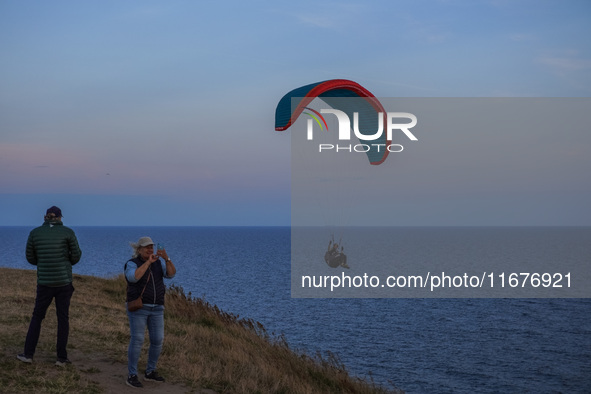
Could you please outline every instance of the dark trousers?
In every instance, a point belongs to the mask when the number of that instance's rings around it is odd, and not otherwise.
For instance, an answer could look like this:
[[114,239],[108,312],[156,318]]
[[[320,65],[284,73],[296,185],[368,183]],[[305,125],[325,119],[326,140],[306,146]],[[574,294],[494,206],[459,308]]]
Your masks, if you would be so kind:
[[66,349],[69,333],[69,310],[70,302],[74,289],[72,283],[59,287],[50,287],[41,285],[37,285],[37,292],[34,310],[27,334],[24,351],[24,354],[29,357],[33,357],[37,345],[41,329],[42,322],[46,315],[47,309],[55,297],[56,312],[58,325],[57,332],[57,346],[56,344],[57,356],[60,359],[67,359],[67,353]]

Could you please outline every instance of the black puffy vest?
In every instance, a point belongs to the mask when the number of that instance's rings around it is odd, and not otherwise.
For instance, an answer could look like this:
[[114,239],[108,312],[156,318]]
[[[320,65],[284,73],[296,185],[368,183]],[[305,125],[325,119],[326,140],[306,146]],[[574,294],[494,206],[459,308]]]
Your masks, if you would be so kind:
[[[161,261],[157,260],[152,264],[139,281],[135,283],[129,282],[126,277],[127,285],[127,297],[126,301],[137,299],[145,288],[142,298],[142,302],[145,304],[151,304],[164,305],[165,295],[165,286],[163,281],[164,273],[162,269]],[[128,261],[134,262],[139,268],[144,262],[138,257]]]

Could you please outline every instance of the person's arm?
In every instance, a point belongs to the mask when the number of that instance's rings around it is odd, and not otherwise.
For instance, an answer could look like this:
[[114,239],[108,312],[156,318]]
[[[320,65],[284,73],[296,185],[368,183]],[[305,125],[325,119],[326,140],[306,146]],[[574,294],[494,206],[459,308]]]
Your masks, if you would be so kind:
[[169,279],[173,278],[175,276],[176,272],[176,268],[170,259],[167,259],[165,262],[165,277]]
[[33,240],[31,234],[29,234],[26,247],[26,258],[29,263],[33,265],[37,265],[37,258]]
[[80,261],[81,255],[82,253],[78,243],[78,241],[74,233],[67,239],[69,251],[69,258],[71,265],[74,265]]
[[151,255],[148,259],[147,261],[146,261],[135,270],[135,272],[134,276],[136,280],[134,281],[136,282],[140,280],[148,269],[152,263],[158,260],[158,256],[156,255]]
[[151,264],[159,258],[153,254],[149,259],[139,266],[135,263],[131,261],[128,261],[125,271],[125,275],[128,281],[132,283],[136,283],[143,277],[145,273],[148,269]]
[[128,281],[132,283],[135,283],[139,280],[135,278],[135,273],[137,269],[137,264],[131,261],[128,261],[125,266],[125,276]]
[[165,249],[159,249],[157,253],[159,255],[158,256],[162,257],[165,261],[162,265],[163,271],[165,273],[165,277],[169,279],[174,277],[176,273],[176,268],[169,257]]

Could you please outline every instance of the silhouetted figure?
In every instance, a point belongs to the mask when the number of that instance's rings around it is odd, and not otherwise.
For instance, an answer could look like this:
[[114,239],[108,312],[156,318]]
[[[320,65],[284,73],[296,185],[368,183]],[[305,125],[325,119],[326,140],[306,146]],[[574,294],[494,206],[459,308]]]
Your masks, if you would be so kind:
[[347,264],[347,256],[343,253],[344,249],[342,245],[339,251],[339,245],[331,240],[328,245],[328,248],[325,254],[325,261],[331,268],[335,268],[340,266],[344,268],[351,268]]

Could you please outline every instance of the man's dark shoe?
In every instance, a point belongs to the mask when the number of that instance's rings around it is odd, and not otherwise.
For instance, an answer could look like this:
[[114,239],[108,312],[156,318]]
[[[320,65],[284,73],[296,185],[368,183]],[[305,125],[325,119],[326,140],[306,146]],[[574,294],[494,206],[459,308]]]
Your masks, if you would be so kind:
[[159,375],[158,374],[156,371],[153,371],[149,373],[145,373],[144,380],[149,381],[160,382],[164,382],[165,380],[164,378]]
[[17,359],[25,363],[32,363],[33,361],[32,355],[31,357],[27,356],[23,353],[24,354],[19,354],[17,355]]
[[137,388],[142,388],[143,386],[141,382],[139,380],[137,375],[129,375],[126,381],[126,384],[132,387]]
[[64,367],[69,364],[72,364],[70,360],[66,358],[67,359],[59,358],[58,358],[55,364],[55,365],[60,367]]

